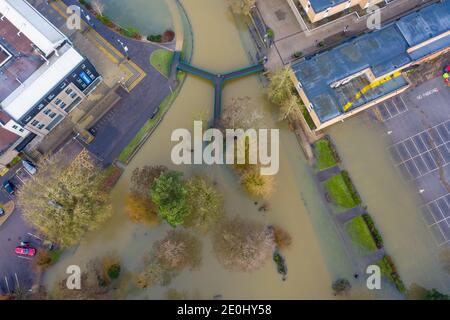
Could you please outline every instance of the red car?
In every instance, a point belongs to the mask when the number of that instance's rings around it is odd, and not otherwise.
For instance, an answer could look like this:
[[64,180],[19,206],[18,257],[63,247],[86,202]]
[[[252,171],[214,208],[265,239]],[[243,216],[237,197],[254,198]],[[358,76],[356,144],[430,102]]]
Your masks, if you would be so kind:
[[31,247],[19,246],[15,248],[15,253],[22,256],[34,257],[36,254],[36,249],[35,249]]

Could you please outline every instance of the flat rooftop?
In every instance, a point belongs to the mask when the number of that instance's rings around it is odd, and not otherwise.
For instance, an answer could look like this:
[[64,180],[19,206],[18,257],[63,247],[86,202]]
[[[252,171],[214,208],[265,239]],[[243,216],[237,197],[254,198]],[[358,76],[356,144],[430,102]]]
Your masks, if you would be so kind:
[[311,5],[314,10],[314,12],[318,12],[325,11],[327,8],[336,6],[337,5],[349,1],[347,0],[310,0]]
[[[0,67],[0,101],[3,101],[45,63],[45,62],[34,48],[33,44],[25,35],[18,36],[18,30],[6,19],[0,20],[0,46],[6,49],[7,52],[12,56],[10,60]],[[0,54],[0,66],[2,60],[3,54]]]
[[[349,101],[354,99],[356,94],[366,85],[366,81],[353,81],[346,90],[330,87],[334,82],[345,79],[366,69],[370,68],[376,78],[388,75],[397,69],[411,62],[447,47],[450,45],[450,35],[445,36],[410,53],[406,52],[409,48],[440,35],[450,30],[450,0],[445,0],[441,3],[436,3],[402,18],[398,21],[389,24],[383,28],[349,40],[334,48],[293,64],[292,68],[321,122],[326,122],[344,113],[343,106]],[[403,87],[407,84],[406,80],[400,76],[377,87],[363,94],[348,111]]]

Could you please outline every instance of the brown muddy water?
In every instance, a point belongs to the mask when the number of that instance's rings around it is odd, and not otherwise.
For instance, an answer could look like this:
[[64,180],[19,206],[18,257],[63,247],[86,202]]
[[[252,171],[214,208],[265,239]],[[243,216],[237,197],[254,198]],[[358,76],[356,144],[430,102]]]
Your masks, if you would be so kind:
[[[280,170],[276,178],[276,191],[270,199],[271,210],[265,213],[258,212],[253,200],[243,194],[236,176],[230,168],[225,166],[173,166],[170,157],[172,144],[170,138],[173,130],[179,128],[192,128],[194,120],[203,115],[212,113],[213,89],[209,83],[189,75],[178,98],[158,128],[129,165],[112,194],[115,211],[113,218],[100,230],[88,235],[81,245],[65,253],[60,261],[45,274],[44,282],[49,286],[57,279],[64,277],[67,266],[73,264],[82,266],[91,259],[113,253],[120,257],[124,268],[131,273],[137,273],[145,255],[151,250],[153,242],[162,238],[169,228],[164,225],[154,228],[134,224],[128,221],[123,211],[123,201],[133,169],[140,166],[161,164],[184,172],[187,177],[196,174],[206,175],[217,183],[225,198],[225,206],[228,216],[237,215],[281,226],[292,235],[293,245],[285,253],[288,270],[288,279],[283,283],[273,262],[269,261],[259,270],[251,274],[225,271],[214,257],[209,238],[203,238],[203,260],[200,269],[193,271],[185,271],[173,280],[169,286],[142,290],[127,285],[120,289],[119,297],[131,299],[143,298],[154,299],[164,298],[169,287],[187,292],[189,297],[209,299],[216,295],[231,299],[332,299],[331,282],[338,277],[352,278],[354,270],[315,185],[311,168],[307,163],[294,135],[287,127],[277,122],[275,110],[265,99],[263,88],[257,77],[249,77],[226,84],[224,92],[224,107],[235,97],[250,97],[254,108],[263,112],[269,128],[280,128]],[[426,237],[416,218],[403,222],[401,218],[414,212],[414,201],[406,187],[398,183],[387,160],[380,154],[371,159],[358,161],[361,152],[368,159],[369,154],[364,149],[368,140],[382,151],[384,147],[378,140],[376,129],[368,130],[357,120],[347,122],[330,131],[363,197],[385,236],[388,249],[395,258],[403,277],[409,282],[424,274],[433,267],[429,261],[426,246],[421,240]],[[194,47],[193,64],[217,72],[233,70],[249,64],[248,52],[252,46],[245,28],[239,27],[224,0],[182,0],[191,22],[194,35]],[[364,280],[353,280],[353,298],[376,298],[397,297],[389,288],[375,294],[364,288]],[[142,12],[142,19],[148,19],[152,6],[147,7],[141,0],[139,9],[133,6],[134,0],[122,2],[127,9]],[[407,240],[414,235],[414,243]],[[411,261],[416,262],[412,268]]]

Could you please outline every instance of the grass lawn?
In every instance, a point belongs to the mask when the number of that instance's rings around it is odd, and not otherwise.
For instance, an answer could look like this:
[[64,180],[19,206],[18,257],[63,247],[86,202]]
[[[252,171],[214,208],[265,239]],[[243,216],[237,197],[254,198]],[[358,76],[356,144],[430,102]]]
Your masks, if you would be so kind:
[[159,111],[153,119],[149,119],[130,142],[122,151],[118,158],[119,161],[123,162],[127,162],[129,158],[135,150],[139,145],[141,141],[160,120],[163,115],[173,102],[178,95],[181,88],[181,84],[183,80],[186,75],[184,72],[178,72],[177,77],[179,84],[175,91],[168,95],[162,102],[159,107]]
[[161,74],[168,78],[170,74],[170,69],[173,56],[173,52],[163,49],[157,49],[151,54],[150,61],[151,65],[157,69]]
[[358,216],[347,223],[346,228],[347,231],[354,243],[364,251],[369,252],[376,250],[377,248],[376,244],[366,223],[362,216]]
[[327,139],[321,139],[314,144],[314,147],[317,160],[316,165],[318,170],[322,170],[335,166],[338,162],[335,155],[334,151],[329,140]]
[[353,208],[357,206],[362,202],[354,187],[346,171],[344,171],[334,176],[325,182],[325,187],[330,196],[335,203],[340,206],[348,209]]

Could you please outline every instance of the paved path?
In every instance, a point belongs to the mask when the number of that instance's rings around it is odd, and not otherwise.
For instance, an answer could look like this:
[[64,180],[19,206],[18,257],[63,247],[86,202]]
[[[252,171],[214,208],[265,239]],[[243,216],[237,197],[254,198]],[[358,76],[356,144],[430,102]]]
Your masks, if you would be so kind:
[[356,217],[357,217],[366,213],[366,210],[360,206],[358,206],[336,216],[336,221],[342,225]]
[[337,165],[330,168],[320,171],[317,173],[317,177],[320,182],[323,182],[334,176],[342,171],[340,167]]
[[379,249],[368,255],[362,258],[364,265],[366,265],[366,266],[375,264],[383,258],[386,254],[385,248],[381,248],[383,249]]

